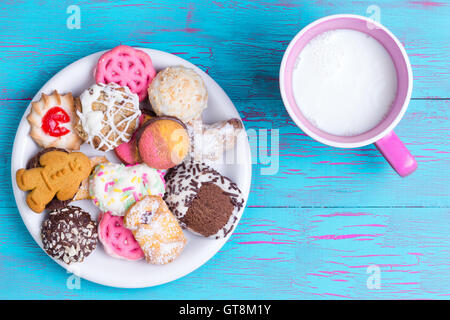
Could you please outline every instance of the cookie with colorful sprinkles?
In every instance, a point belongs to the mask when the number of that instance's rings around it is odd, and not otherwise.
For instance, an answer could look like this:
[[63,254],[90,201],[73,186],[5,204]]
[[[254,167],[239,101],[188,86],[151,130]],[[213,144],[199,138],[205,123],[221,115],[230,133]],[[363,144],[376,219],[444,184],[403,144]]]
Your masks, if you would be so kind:
[[129,207],[137,201],[148,195],[156,195],[163,196],[165,192],[165,184],[162,171],[151,168],[144,164],[132,165],[128,165],[109,163],[107,164],[101,164],[96,167],[89,180],[89,189],[90,195],[95,205],[105,212],[109,211],[112,215],[123,216]]

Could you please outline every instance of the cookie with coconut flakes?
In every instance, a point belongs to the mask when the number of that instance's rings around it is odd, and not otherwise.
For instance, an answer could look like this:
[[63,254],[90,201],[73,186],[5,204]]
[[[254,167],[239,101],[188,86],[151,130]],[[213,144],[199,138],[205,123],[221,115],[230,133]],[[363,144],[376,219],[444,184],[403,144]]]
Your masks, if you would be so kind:
[[70,206],[59,209],[50,212],[48,218],[42,223],[41,236],[44,250],[52,257],[68,264],[81,262],[94,251],[97,245],[97,223],[92,220],[89,213],[76,206]]
[[173,116],[185,123],[195,119],[200,118],[203,111],[207,106],[208,93],[206,87],[202,78],[192,69],[181,66],[175,66],[173,67],[168,67],[158,73],[151,83],[148,89],[149,100],[155,113],[159,116]]

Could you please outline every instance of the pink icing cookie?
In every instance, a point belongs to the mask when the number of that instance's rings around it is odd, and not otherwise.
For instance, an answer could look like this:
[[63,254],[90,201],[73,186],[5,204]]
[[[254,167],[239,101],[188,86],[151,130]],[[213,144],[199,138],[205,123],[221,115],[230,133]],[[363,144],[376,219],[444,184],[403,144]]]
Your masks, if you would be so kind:
[[151,58],[144,52],[125,45],[120,45],[103,54],[98,61],[95,76],[96,82],[107,84],[111,82],[117,83],[121,86],[125,86],[129,87],[131,91],[139,96],[139,100],[142,101],[147,97],[147,90],[151,82],[155,76],[156,72],[152,64]]
[[[138,153],[136,137],[137,131],[135,131],[130,141],[121,144],[114,149],[116,155],[120,160],[123,163],[127,165],[132,165],[143,162],[142,161]],[[142,113],[139,119],[139,122],[141,125],[151,118],[149,115]]]
[[114,149],[116,155],[120,160],[123,163],[129,165],[137,164],[142,162],[139,155],[138,150],[136,146],[136,138],[133,136],[129,142],[123,143]]
[[123,226],[123,217],[110,215],[112,214],[107,212],[100,215],[98,230],[99,239],[107,253],[113,257],[133,261],[142,259],[144,257],[144,253],[135,239],[131,231]]

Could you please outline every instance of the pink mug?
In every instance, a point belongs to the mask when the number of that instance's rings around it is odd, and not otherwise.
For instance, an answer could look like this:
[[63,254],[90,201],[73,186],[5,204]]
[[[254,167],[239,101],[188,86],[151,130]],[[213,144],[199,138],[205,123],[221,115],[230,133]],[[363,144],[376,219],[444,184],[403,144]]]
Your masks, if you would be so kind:
[[[385,158],[400,176],[404,177],[415,171],[417,167],[417,162],[394,132],[393,130],[403,116],[409,104],[413,85],[411,65],[405,50],[396,37],[382,25],[362,16],[352,15],[332,15],[318,20],[308,25],[299,32],[290,43],[283,57],[280,70],[280,91],[285,106],[289,114],[296,124],[307,134],[314,139],[327,145],[342,148],[354,148],[368,145],[374,143]],[[364,133],[354,136],[338,136],[327,133],[317,128],[304,117],[296,103],[292,85],[292,74],[297,57],[309,41],[321,33],[337,29],[350,29],[362,32],[371,36],[381,43],[390,55],[397,71],[397,91],[392,107],[384,119],[374,128]]]

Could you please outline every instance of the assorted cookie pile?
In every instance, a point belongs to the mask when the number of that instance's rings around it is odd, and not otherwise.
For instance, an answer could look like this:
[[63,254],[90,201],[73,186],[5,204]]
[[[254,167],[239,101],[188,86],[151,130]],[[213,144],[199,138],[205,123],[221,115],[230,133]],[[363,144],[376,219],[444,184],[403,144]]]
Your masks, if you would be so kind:
[[[16,180],[19,188],[27,192],[26,201],[31,210],[37,213],[47,210],[48,214],[42,225],[41,236],[44,249],[50,256],[67,264],[81,262],[95,250],[99,239],[106,253],[115,258],[133,261],[143,259],[152,264],[166,264],[178,258],[187,242],[183,228],[199,236],[215,239],[226,237],[234,227],[244,203],[242,193],[236,184],[210,167],[222,157],[224,151],[234,148],[237,136],[244,127],[238,118],[214,124],[204,124],[200,115],[207,107],[208,94],[203,80],[194,70],[180,66],[168,67],[156,73],[150,56],[143,51],[122,45],[103,54],[98,61],[95,73],[96,84],[87,89],[77,98],[70,93],[60,94],[55,90],[51,95],[42,94],[41,99],[32,103],[31,111],[27,118],[31,127],[30,136],[43,149],[30,159],[26,167],[17,171]],[[98,222],[91,218],[91,214],[76,206],[71,205],[72,201],[91,199],[100,212]],[[105,156],[89,157],[78,151],[83,143],[88,143],[94,150],[105,152]],[[113,151],[122,163],[111,163],[106,157],[107,151]],[[144,105],[148,97],[152,110]]]

